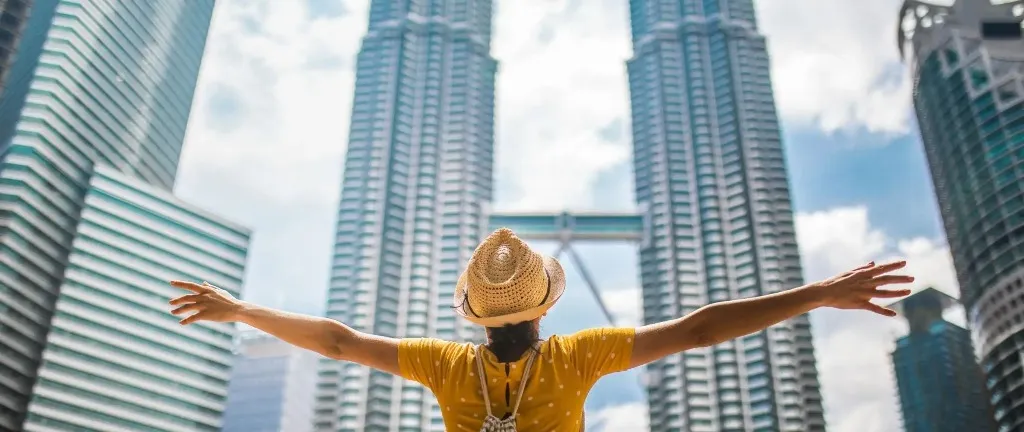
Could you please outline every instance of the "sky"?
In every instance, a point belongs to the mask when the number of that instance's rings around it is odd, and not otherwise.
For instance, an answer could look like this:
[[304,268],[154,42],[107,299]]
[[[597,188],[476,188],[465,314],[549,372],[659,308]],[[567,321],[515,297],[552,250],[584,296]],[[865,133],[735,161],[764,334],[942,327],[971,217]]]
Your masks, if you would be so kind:
[[[366,27],[368,0],[219,0],[211,28],[175,192],[184,199],[254,229],[244,297],[252,302],[315,315],[323,308],[353,90],[355,56]],[[801,252],[807,281],[821,279],[870,261],[906,258],[919,287],[933,286],[955,295],[958,291],[910,104],[910,80],[894,46],[898,0],[762,0],[757,3],[760,29],[768,37],[776,101],[781,115]],[[627,0],[555,0],[497,0],[493,54],[499,61],[496,119],[496,208],[503,210],[633,211],[629,113],[625,61],[631,56]],[[895,337],[904,330],[900,321],[858,311],[817,310],[811,314],[829,430],[839,432],[883,432],[899,428],[899,409],[889,358]],[[592,272],[619,325],[636,324],[640,310],[635,246],[627,244],[579,245],[585,266]],[[645,424],[641,373],[632,371],[605,378],[588,397],[588,427],[592,430],[630,430]],[[605,323],[576,269],[564,259],[571,289],[545,321],[544,333],[572,331]],[[536,244],[542,251],[553,251],[554,245]]]

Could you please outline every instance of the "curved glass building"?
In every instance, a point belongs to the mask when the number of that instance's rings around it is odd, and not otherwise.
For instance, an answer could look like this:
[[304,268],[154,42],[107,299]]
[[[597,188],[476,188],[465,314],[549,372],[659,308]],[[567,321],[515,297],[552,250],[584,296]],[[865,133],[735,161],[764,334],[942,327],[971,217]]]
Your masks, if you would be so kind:
[[1024,41],[1021,24],[1024,13],[1024,1],[959,1],[947,7],[913,0],[903,3],[897,42],[912,71],[914,82],[914,104],[935,189],[978,356],[982,362],[1000,430],[1018,430],[1024,426],[1024,362],[1024,171]]
[[[217,325],[183,329],[166,311],[166,299],[178,292],[165,282],[176,277],[206,280],[238,293],[248,242],[248,231],[178,201],[172,191],[215,0],[163,1],[103,0],[35,0],[32,5],[0,98],[0,430],[218,430],[230,371],[232,326]],[[27,5],[25,1],[0,1],[0,6]],[[0,27],[10,20],[0,16]]]

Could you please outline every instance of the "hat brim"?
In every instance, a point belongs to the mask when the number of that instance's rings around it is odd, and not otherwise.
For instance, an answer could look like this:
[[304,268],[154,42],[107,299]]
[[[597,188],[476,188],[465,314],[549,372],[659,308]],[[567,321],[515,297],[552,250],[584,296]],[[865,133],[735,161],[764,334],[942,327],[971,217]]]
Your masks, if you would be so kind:
[[500,327],[510,324],[515,324],[536,319],[547,313],[549,309],[555,305],[565,291],[565,272],[556,258],[543,255],[543,266],[548,276],[550,288],[550,293],[544,303],[522,311],[498,316],[486,317],[479,317],[469,311],[465,300],[467,287],[467,277],[465,272],[460,276],[455,289],[453,304],[456,313],[470,322],[486,327]]

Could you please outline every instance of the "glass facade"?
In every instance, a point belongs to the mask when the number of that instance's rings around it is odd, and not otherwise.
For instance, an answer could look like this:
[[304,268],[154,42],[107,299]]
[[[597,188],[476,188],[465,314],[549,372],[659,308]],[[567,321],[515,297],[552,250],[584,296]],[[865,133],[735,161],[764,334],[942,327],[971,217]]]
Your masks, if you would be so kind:
[[222,432],[310,432],[314,431],[312,418],[317,376],[317,355],[261,333],[247,334],[241,339],[235,359],[228,391],[227,407],[225,411]]
[[163,1],[35,0],[0,100],[0,312],[0,421],[0,429],[15,429],[22,420],[42,357],[44,344],[79,223],[94,173],[103,166],[169,193],[172,188],[214,3],[210,0],[181,2]]
[[5,0],[0,5],[0,93],[6,82],[11,64],[14,60],[24,27],[34,0]]
[[994,431],[983,379],[971,345],[971,334],[966,330],[945,321],[934,322],[927,333],[905,336],[896,342],[896,349],[892,354],[903,417],[903,429],[907,432],[931,432]]
[[[651,243],[639,252],[645,323],[654,323],[681,316],[709,303],[770,293],[803,284],[782,142],[769,74],[769,62],[765,39],[758,31],[752,0],[630,0],[634,56],[628,62],[633,130],[636,198],[650,223]],[[709,348],[693,350],[656,362],[647,368],[651,431],[824,431],[825,425],[808,316],[800,316],[755,334]]]
[[178,325],[179,318],[167,313],[167,301],[182,292],[166,282],[172,279],[205,280],[239,296],[249,240],[249,231],[180,202],[168,192],[125,175],[116,169],[97,166],[90,178],[60,290],[24,426],[25,430],[97,430],[178,431],[219,431],[231,371],[233,326],[225,323],[203,323],[187,326]]
[[947,8],[908,0],[900,11],[901,23],[898,44],[909,61],[915,83],[914,104],[927,158],[977,352],[986,371],[1000,430],[1016,430],[1024,426],[1024,393],[1015,390],[1022,373],[1020,357],[1024,351],[1020,336],[1024,330],[1024,133],[1024,47],[1021,36],[1024,1],[985,2],[959,0]]
[[969,332],[965,329],[945,321],[937,321],[931,325],[927,332],[905,336],[897,341],[897,347],[892,355],[903,417],[904,431],[909,432],[957,432],[969,430],[982,432],[995,430],[988,398],[988,394],[980,368],[975,360]]
[[[337,222],[326,314],[359,330],[394,337],[434,336],[455,340],[480,338],[482,331],[457,318],[450,306],[458,273],[476,246],[485,227],[483,210],[492,198],[495,60],[490,55],[492,0],[414,0],[403,2],[371,0],[368,31],[357,59],[355,93]],[[418,384],[353,364],[322,360],[315,417],[317,431],[443,431],[440,412],[429,391]]]
[[956,432],[968,430],[982,432],[996,431],[988,392],[981,369],[975,360],[970,331],[942,319],[943,310],[957,303],[954,299],[932,288],[927,288],[890,306],[907,318],[910,330],[908,334],[898,339],[892,357],[902,411],[905,432]]

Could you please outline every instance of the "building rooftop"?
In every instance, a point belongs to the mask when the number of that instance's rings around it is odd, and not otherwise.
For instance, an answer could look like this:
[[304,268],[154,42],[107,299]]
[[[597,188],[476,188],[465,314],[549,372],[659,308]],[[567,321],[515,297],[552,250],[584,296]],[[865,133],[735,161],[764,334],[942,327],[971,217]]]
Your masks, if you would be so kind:
[[935,288],[929,287],[893,303],[888,306],[907,319],[913,333],[920,331],[926,331],[934,321],[941,320],[944,311],[958,304],[957,299]]

